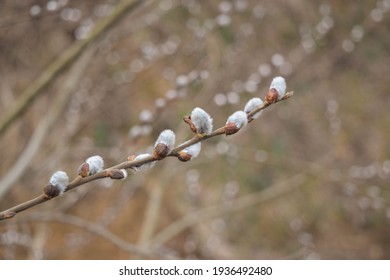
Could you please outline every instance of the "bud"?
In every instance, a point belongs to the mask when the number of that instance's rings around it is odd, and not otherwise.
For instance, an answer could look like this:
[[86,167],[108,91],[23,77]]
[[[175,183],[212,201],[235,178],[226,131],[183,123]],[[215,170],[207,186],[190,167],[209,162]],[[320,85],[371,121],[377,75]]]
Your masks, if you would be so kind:
[[102,157],[98,155],[94,155],[96,156],[89,157],[86,161],[86,162],[89,166],[89,175],[91,175],[99,172],[103,170],[104,166],[104,162]]
[[247,118],[247,114],[243,111],[238,111],[229,116],[229,117],[226,123],[225,128],[225,134],[228,135],[234,134],[247,124],[248,120]]
[[271,83],[270,88],[267,94],[265,99],[267,103],[271,104],[282,99],[284,96],[286,92],[286,83],[284,78],[280,76],[278,76],[273,79]]
[[181,161],[185,162],[191,160],[192,158],[196,158],[199,154],[201,150],[201,142],[199,142],[197,143],[192,145],[184,149],[178,153],[178,159]]
[[127,157],[127,161],[134,161],[137,156],[135,155],[131,155]]
[[[134,165],[133,170],[138,171],[144,171],[149,169],[155,166],[155,161],[153,161],[151,162],[145,163],[141,165],[135,166]],[[139,160],[141,160],[151,156],[150,154],[146,153],[145,154],[141,154],[135,157],[134,160],[134,161]]]
[[89,174],[89,164],[85,162],[81,164],[78,169],[78,174],[82,177],[87,177]]
[[78,174],[83,177],[85,177],[99,172],[103,170],[104,166],[104,162],[102,157],[98,155],[94,155],[96,156],[89,157],[84,163],[79,166],[78,170]]
[[175,143],[175,133],[171,130],[168,129],[161,132],[155,144],[153,153],[153,157],[157,159],[158,160],[165,158],[174,147]]
[[0,213],[0,220],[9,219],[13,217],[17,214],[15,211],[6,211],[8,212],[3,213],[5,212]]
[[278,99],[278,93],[276,89],[272,88],[270,88],[265,97],[265,101],[269,104],[271,104],[275,103]]
[[[244,110],[245,113],[248,114],[254,110],[260,107],[263,103],[262,99],[256,97],[251,99],[246,103]],[[262,111],[259,111],[251,117],[251,120],[258,118],[261,115]]]
[[127,175],[127,171],[124,169],[108,169],[107,172],[107,176],[113,179],[117,180],[126,179],[128,174]]
[[212,131],[213,126],[212,123],[212,119],[209,114],[202,109],[197,107],[191,113],[190,119],[195,128],[195,131],[198,135],[203,136],[210,134]]
[[63,194],[69,182],[69,180],[68,176],[65,172],[61,171],[56,171],[51,177],[49,183],[44,189],[44,193],[47,198],[50,199],[59,195]]

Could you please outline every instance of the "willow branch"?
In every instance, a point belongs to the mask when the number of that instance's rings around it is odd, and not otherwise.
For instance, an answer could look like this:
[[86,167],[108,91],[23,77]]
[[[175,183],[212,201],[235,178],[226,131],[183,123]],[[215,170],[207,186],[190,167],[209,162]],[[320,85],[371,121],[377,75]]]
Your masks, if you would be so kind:
[[141,4],[145,0],[121,0],[119,3],[113,13],[106,17],[96,24],[90,35],[86,39],[77,41],[63,52],[55,61],[51,63],[31,85],[22,92],[19,98],[3,115],[0,120],[0,136],[4,133],[11,123],[23,114],[30,104],[38,95],[42,93],[44,88],[51,84],[58,75],[68,66],[77,59],[77,58],[89,44],[96,41],[103,33],[113,26],[129,12],[133,10]]
[[[117,179],[113,174],[113,170],[128,169],[135,170],[142,165],[159,160],[160,161],[166,158],[158,159],[151,155],[144,158],[136,160],[129,160],[103,170],[94,174],[84,177],[78,176],[70,183],[66,187],[64,193],[92,181],[105,178]],[[10,208],[0,213],[0,220],[8,219],[14,217],[18,213],[45,202],[54,198],[43,194],[31,200]],[[173,149],[167,156],[177,157],[180,151],[188,147],[197,143],[226,133],[225,125],[213,131],[207,135],[201,136],[197,134],[190,140],[179,145]],[[288,92],[282,99],[273,103],[269,103],[265,102],[260,106],[247,114],[247,118],[250,119],[254,115],[271,105],[283,100],[290,98],[293,94],[293,92]]]
[[[220,127],[209,134],[202,137],[198,135],[195,136],[190,140],[180,145],[175,148],[170,152],[169,156],[177,156],[180,151],[199,142],[212,138],[216,136],[225,134],[225,127]],[[276,103],[287,99],[293,96],[294,92],[292,90],[291,92],[287,92],[285,96],[280,100],[275,102],[275,103],[270,103],[264,102],[262,105],[248,113],[247,116],[248,120],[252,121],[252,117],[256,114],[265,109],[271,105]]]

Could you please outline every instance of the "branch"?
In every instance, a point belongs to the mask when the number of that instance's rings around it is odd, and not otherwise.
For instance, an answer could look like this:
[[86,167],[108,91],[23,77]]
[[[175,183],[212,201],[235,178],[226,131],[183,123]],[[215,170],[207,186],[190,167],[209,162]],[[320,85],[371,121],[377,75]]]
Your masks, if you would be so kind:
[[311,163],[305,167],[305,171],[295,175],[263,190],[246,195],[236,199],[231,207],[225,207],[218,205],[207,207],[191,213],[175,221],[169,225],[152,238],[148,243],[148,246],[159,247],[184,230],[198,223],[240,211],[247,208],[258,204],[267,202],[281,196],[289,193],[300,187],[307,180],[309,175],[315,174],[316,177],[323,172],[323,164],[324,164],[330,161],[329,155],[327,154],[316,161]]
[[252,206],[269,201],[292,191],[302,185],[306,179],[305,174],[298,174],[274,186],[258,192],[249,194],[245,196],[238,198],[231,207],[221,207],[220,204],[212,206],[193,212],[174,222],[168,226],[148,242],[150,245],[159,247],[172,238],[187,228],[191,227],[192,225],[218,217],[239,211]]
[[[130,169],[137,171],[142,167],[149,163],[162,160],[169,156],[172,157],[177,157],[181,160],[184,161],[181,157],[180,152],[189,147],[202,141],[224,134],[229,135],[238,132],[240,128],[232,133],[228,123],[226,125],[206,134],[199,130],[195,131],[193,129],[195,125],[192,121],[190,117],[184,117],[185,121],[190,124],[190,128],[197,134],[192,139],[171,149],[171,151],[164,154],[162,150],[157,150],[158,144],[155,148],[153,155],[147,155],[138,159],[134,156],[130,156],[128,160],[117,165],[101,170],[95,172],[97,173],[89,173],[90,166],[86,163],[82,164],[79,169],[79,175],[70,183],[63,186],[64,190],[52,192],[52,191],[47,192],[45,187],[44,193],[37,197],[31,200],[10,208],[0,213],[0,220],[8,219],[13,217],[18,213],[26,210],[37,205],[48,201],[57,196],[74,188],[96,180],[105,178],[118,179],[123,179],[124,175],[121,170]],[[269,94],[273,88],[266,94],[266,101],[246,114],[246,118],[245,121],[251,122],[256,114],[273,104],[287,99],[293,96],[293,92],[288,92],[281,99],[275,98],[268,100]]]
[[0,120],[0,135],[2,135],[14,120],[21,116],[27,108],[30,103],[40,94],[42,93],[44,88],[45,88],[68,66],[77,58],[90,43],[94,42],[106,31],[129,12],[133,10],[141,4],[144,0],[121,0],[119,3],[113,13],[102,20],[96,25],[87,39],[83,40],[77,41],[63,52],[54,62],[50,64],[32,84],[22,92],[19,98],[5,113]]
[[58,222],[70,224],[88,231],[107,240],[122,250],[144,257],[152,258],[159,257],[165,259],[171,258],[165,254],[158,253],[143,249],[124,240],[114,234],[106,228],[97,224],[88,221],[81,218],[70,215],[65,214],[53,213],[49,213],[51,214],[37,212],[28,217],[21,220],[22,221],[30,221],[34,220],[41,221]]
[[0,181],[0,197],[2,197],[16,180],[21,176],[28,166],[45,140],[47,134],[61,116],[68,102],[70,95],[74,89],[75,86],[78,82],[89,63],[96,48],[90,48],[90,50],[84,53],[84,54],[72,68],[67,79],[59,91],[56,99],[50,107],[49,111],[46,115],[40,122],[38,126],[35,130],[29,142],[21,155],[13,166]]
[[140,236],[138,243],[140,246],[144,246],[145,243],[153,236],[155,227],[159,218],[161,202],[163,195],[163,188],[162,184],[155,184],[152,189],[149,196],[149,200],[147,205],[146,210],[144,221],[141,229]]

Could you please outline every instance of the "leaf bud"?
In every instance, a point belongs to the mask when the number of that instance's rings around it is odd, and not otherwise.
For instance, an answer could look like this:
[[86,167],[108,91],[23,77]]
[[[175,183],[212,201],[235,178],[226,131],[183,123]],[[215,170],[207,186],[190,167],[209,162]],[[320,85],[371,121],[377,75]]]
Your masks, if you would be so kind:
[[121,180],[127,178],[127,171],[124,169],[108,169],[107,172],[107,176],[111,178],[112,179],[117,180]]

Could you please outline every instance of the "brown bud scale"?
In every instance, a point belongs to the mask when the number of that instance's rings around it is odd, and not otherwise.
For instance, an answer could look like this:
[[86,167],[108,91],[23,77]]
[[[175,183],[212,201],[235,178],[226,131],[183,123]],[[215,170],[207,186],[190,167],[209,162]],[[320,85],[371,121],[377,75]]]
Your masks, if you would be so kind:
[[229,122],[225,125],[224,129],[225,127],[225,134],[227,135],[231,135],[236,133],[240,130],[239,129],[235,123],[233,122]]
[[44,191],[44,194],[47,199],[51,199],[59,195],[60,194],[60,190],[56,187],[50,184],[46,186],[43,191]]
[[191,160],[192,156],[189,154],[185,152],[182,151],[178,153],[178,159],[183,162],[187,162],[187,161]]
[[107,170],[107,176],[111,178],[111,179],[118,180],[123,179],[125,176],[121,170],[117,169],[111,169]]
[[167,156],[169,152],[169,149],[166,144],[160,143],[159,144],[158,143],[154,149],[153,153],[153,157],[158,160],[161,160]]
[[271,104],[275,103],[278,99],[279,95],[277,90],[275,88],[271,88],[268,92],[265,97],[265,101],[269,104]]
[[89,164],[85,162],[79,166],[78,170],[78,174],[82,177],[87,177],[89,174]]

